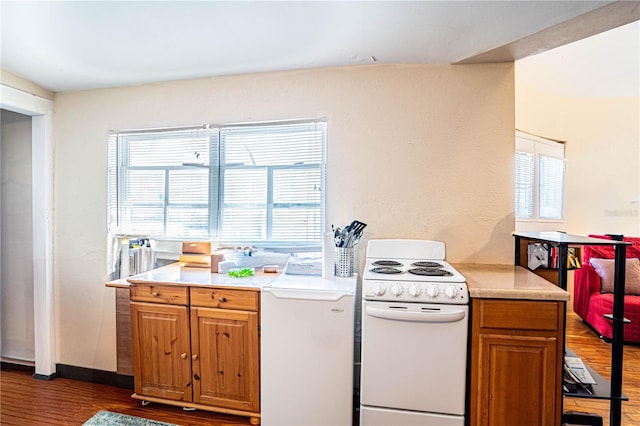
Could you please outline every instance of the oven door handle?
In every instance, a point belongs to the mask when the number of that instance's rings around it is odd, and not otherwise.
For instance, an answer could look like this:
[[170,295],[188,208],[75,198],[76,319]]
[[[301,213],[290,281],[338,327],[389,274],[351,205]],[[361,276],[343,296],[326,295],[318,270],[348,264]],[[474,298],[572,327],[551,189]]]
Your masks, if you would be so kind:
[[409,311],[382,308],[373,306],[366,306],[366,313],[371,316],[383,319],[417,322],[432,323],[439,323],[456,322],[464,319],[466,315],[465,310],[449,310],[443,311],[439,310]]

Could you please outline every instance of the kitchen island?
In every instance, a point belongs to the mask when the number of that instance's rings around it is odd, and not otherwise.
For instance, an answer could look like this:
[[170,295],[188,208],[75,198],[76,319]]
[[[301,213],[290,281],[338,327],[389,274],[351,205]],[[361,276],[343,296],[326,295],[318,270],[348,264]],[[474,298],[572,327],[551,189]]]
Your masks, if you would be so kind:
[[134,398],[147,402],[156,402],[179,406],[189,409],[200,409],[250,417],[252,425],[260,423],[260,290],[276,279],[280,274],[259,272],[249,277],[232,277],[225,274],[211,273],[208,268],[183,267],[176,263],[124,279],[113,281],[106,285],[128,293],[133,354]]
[[134,391],[133,398],[191,409],[199,409],[249,417],[252,425],[265,421],[271,424],[348,424],[352,418],[354,305],[357,277],[328,277],[257,272],[251,277],[235,277],[211,272],[204,268],[183,267],[177,263],[106,284],[121,293],[121,316],[130,315],[129,328],[122,331],[122,346],[132,348]]
[[516,424],[529,425],[545,425],[560,424],[562,413],[562,372],[564,353],[564,329],[566,304],[570,293],[520,266],[460,264],[454,266],[465,277],[471,298],[470,395],[470,424],[491,426]]

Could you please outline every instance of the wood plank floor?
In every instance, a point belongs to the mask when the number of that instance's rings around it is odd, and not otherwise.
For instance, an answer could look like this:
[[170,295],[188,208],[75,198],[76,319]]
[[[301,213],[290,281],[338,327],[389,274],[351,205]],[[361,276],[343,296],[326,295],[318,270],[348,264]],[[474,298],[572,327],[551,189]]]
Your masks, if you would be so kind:
[[32,372],[23,369],[4,368],[0,373],[0,426],[65,425],[74,426],[81,425],[99,411],[103,410],[181,425],[200,425],[227,426],[250,425],[249,418],[198,411],[184,411],[180,408],[156,404],[150,404],[143,407],[139,401],[130,398],[132,391],[115,387],[61,378],[50,381],[35,380],[31,376]]
[[[202,411],[184,411],[175,407],[153,404],[143,407],[139,402],[130,398],[131,391],[114,387],[60,378],[50,381],[31,379],[31,372],[13,368],[0,371],[0,424],[4,426],[56,425],[81,425],[99,410],[107,410],[182,425],[202,425],[227,426],[250,425],[248,418],[210,413]],[[605,378],[610,375],[610,345],[599,340],[595,334],[585,326],[573,312],[567,314],[567,345]],[[623,391],[631,400],[622,404],[622,422],[624,426],[640,425],[640,347],[625,345],[624,356]],[[565,410],[569,410],[596,413],[603,417],[605,426],[609,424],[609,405],[607,401],[597,401],[589,399],[575,399],[565,398],[564,403]]]
[[[566,339],[566,346],[570,348],[597,372],[608,380],[611,374],[610,363],[611,345],[600,340],[582,321],[574,312],[568,311],[567,316]],[[622,425],[627,426],[640,425],[640,346],[625,345],[623,357],[623,381],[622,388],[623,392],[630,400],[622,403]],[[605,426],[609,425],[609,402],[591,399],[579,398],[564,398],[564,410],[569,410],[594,413],[602,415]]]

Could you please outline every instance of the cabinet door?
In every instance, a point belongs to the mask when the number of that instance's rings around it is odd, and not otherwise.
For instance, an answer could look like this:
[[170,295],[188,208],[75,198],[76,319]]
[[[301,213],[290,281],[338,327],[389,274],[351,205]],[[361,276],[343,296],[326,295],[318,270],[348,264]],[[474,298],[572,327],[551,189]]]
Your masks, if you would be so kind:
[[548,337],[539,337],[519,335],[505,335],[480,332],[478,341],[479,345],[479,352],[476,366],[478,377],[477,387],[473,387],[476,407],[475,414],[472,424],[491,426],[524,425],[539,426],[556,424],[556,359],[557,339]]
[[248,411],[259,411],[259,356],[258,313],[254,312],[209,308],[191,308],[193,386],[194,402],[198,403]]
[[150,396],[181,401],[192,401],[191,380],[191,366],[189,328],[188,308],[184,306],[131,302],[131,309],[134,361],[134,374],[135,392],[139,395]]

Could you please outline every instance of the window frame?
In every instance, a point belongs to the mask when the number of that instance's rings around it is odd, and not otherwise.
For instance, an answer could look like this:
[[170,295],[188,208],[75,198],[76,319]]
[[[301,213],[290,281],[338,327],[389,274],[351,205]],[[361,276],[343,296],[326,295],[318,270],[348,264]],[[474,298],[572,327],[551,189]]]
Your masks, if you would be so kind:
[[[514,161],[514,204],[514,214],[516,222],[554,222],[559,223],[565,220],[564,216],[565,212],[566,162],[565,149],[566,151],[566,142],[541,137],[517,130],[516,135]],[[549,158],[562,161],[562,167],[560,179],[560,204],[558,207],[560,211],[559,217],[555,218],[549,217],[544,217],[541,213],[541,199],[543,192],[541,178],[541,162],[543,158]],[[517,157],[519,153],[533,156],[533,168],[532,193],[532,217],[518,216],[518,192],[522,183],[519,180],[519,172],[517,164]]]
[[[299,120],[218,125],[191,126],[168,129],[153,129],[113,132],[109,136],[109,200],[108,213],[109,229],[120,235],[148,235],[133,229],[123,229],[124,222],[121,216],[121,207],[124,203],[125,170],[120,168],[127,167],[127,170],[162,170],[164,174],[164,185],[162,213],[162,234],[148,233],[151,238],[165,240],[196,238],[211,240],[224,244],[245,244],[261,247],[295,247],[316,246],[320,245],[325,226],[326,195],[327,119]],[[266,164],[254,165],[225,164],[224,145],[221,141],[221,134],[225,129],[232,128],[267,126],[308,125],[320,133],[321,154],[319,162],[299,164]],[[223,233],[223,219],[224,209],[230,206],[225,199],[225,173],[230,170],[249,170],[252,169],[264,170],[266,175],[266,193],[267,199],[264,208],[266,216],[264,238],[259,239],[245,238],[224,238]],[[131,140],[138,135],[145,135],[196,130],[201,129],[208,131],[209,163],[205,165],[161,165],[135,166],[127,165],[125,157]],[[181,236],[168,233],[168,208],[171,204],[169,185],[169,175],[171,170],[186,170],[197,167],[204,167],[208,169],[208,192],[206,205],[198,204],[189,205],[195,208],[208,208],[208,225],[206,233],[197,237],[186,235]],[[318,176],[311,179],[321,194],[317,202],[308,202],[274,203],[275,192],[273,175],[276,170],[306,170],[318,170]],[[318,210],[317,218],[313,227],[318,229],[317,235],[313,231],[306,240],[273,240],[273,212],[275,208],[288,206],[294,208],[299,206]],[[111,165],[115,160],[115,172]]]

